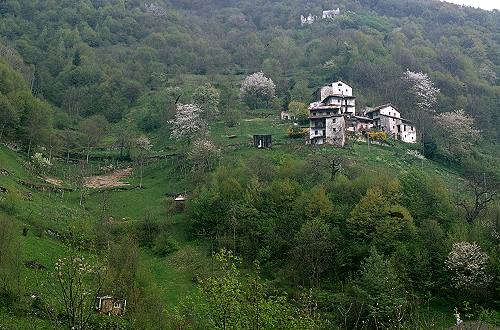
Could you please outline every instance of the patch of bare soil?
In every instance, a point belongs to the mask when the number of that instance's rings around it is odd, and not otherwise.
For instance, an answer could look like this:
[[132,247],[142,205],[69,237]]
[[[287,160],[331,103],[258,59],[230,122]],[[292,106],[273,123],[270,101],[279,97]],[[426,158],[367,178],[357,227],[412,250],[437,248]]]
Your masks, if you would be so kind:
[[43,180],[51,184],[59,187],[63,185],[63,181],[62,180],[55,177],[43,177]]
[[98,176],[94,176],[85,178],[85,186],[89,188],[93,188],[97,189],[108,188],[121,187],[131,185],[127,182],[122,182],[121,180],[129,176],[132,172],[132,168],[128,168],[126,169],[114,171],[105,175]]

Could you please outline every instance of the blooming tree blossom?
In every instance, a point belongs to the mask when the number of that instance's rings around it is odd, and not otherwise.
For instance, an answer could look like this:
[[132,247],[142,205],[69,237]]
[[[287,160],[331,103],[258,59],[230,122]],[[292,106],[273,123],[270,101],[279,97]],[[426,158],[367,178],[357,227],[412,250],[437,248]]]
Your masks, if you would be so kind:
[[423,112],[435,112],[435,107],[437,103],[437,95],[439,94],[440,90],[434,86],[434,84],[430,78],[426,73],[420,72],[413,72],[407,69],[402,78],[411,84],[412,91],[416,99],[416,107],[418,111]]
[[444,153],[448,156],[454,158],[458,156],[465,151],[467,151],[480,136],[480,131],[474,128],[474,119],[466,114],[463,110],[453,111],[440,114],[435,117],[435,121],[441,130],[444,141],[445,148]]
[[264,72],[257,72],[245,78],[240,89],[240,97],[241,101],[245,103],[249,106],[254,109],[258,107],[261,102],[266,102],[266,104],[275,96],[276,86],[273,81],[269,78],[265,77]]
[[202,119],[201,115],[202,111],[198,105],[192,104],[179,104],[178,103],[174,120],[171,121],[172,126],[171,137],[174,139],[179,140],[183,140],[189,142],[193,140],[196,136],[203,135],[208,129],[207,123]]
[[51,162],[48,158],[44,157],[42,153],[41,153],[36,152],[34,156],[32,156],[32,163],[36,170],[38,172],[41,174],[45,174],[45,171],[52,166]]
[[460,242],[454,244],[445,262],[446,267],[452,274],[452,279],[454,287],[461,290],[469,290],[481,287],[488,283],[491,279],[487,272],[487,268],[489,256],[481,250],[481,247],[476,243]]

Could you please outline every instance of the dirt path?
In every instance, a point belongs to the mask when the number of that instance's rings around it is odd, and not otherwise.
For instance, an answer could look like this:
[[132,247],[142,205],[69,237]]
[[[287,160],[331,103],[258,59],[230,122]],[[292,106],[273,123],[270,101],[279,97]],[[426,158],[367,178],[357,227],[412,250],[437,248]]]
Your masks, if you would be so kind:
[[128,169],[118,170],[105,175],[98,176],[94,176],[85,178],[85,186],[89,188],[94,188],[98,189],[103,188],[110,188],[126,186],[131,185],[127,182],[122,182],[121,179],[129,176],[132,172],[132,168],[126,168]]

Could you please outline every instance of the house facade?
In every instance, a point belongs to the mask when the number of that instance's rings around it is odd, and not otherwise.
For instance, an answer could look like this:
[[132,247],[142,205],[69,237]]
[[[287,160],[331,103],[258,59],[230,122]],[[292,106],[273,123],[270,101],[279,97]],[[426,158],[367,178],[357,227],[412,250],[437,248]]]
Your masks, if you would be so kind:
[[310,130],[309,143],[314,144],[330,144],[343,147],[346,139],[345,135],[347,118],[355,115],[355,98],[352,92],[352,87],[342,81],[338,81],[316,90],[315,95],[321,101],[315,102],[310,104],[309,108]]
[[327,10],[322,11],[322,13],[321,17],[319,17],[310,13],[306,16],[305,15],[301,15],[301,26],[313,24],[315,22],[321,20],[329,20],[334,19],[338,16],[340,15],[340,10],[338,7],[337,9]]
[[373,127],[378,131],[384,131],[390,138],[402,141],[408,143],[416,143],[417,141],[415,123],[407,119],[402,118],[398,109],[391,104],[385,104],[372,109],[368,109],[364,111],[364,116],[373,120]]

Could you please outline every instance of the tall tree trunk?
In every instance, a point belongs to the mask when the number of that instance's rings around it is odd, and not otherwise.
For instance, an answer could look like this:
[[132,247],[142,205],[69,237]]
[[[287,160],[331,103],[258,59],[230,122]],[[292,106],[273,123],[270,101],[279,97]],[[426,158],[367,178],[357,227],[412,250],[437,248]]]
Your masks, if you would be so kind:
[[89,162],[90,146],[90,142],[87,147],[86,163],[88,164]]
[[31,153],[32,139],[29,140],[28,151],[28,160],[30,157]]

